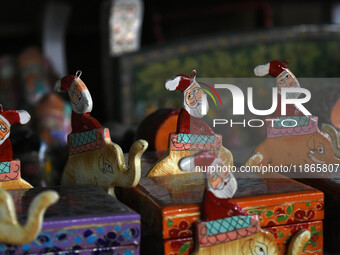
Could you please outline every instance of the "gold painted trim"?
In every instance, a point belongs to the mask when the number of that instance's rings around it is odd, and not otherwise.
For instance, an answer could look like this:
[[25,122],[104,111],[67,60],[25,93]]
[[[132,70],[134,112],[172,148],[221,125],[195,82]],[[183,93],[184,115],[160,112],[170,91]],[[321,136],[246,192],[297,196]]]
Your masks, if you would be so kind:
[[[317,202],[324,202],[324,200],[304,200],[302,201],[298,201],[294,203],[295,202],[288,202],[275,205],[259,206],[253,206],[243,207],[244,210],[255,209],[267,207],[274,207],[282,205],[293,205],[297,203]],[[164,221],[165,220],[176,218],[185,217],[198,216],[201,214],[199,213],[186,213],[182,214],[178,214],[164,217]]]
[[115,223],[107,224],[95,224],[81,225],[73,226],[62,228],[46,229],[42,229],[41,233],[42,232],[49,232],[56,231],[67,230],[78,229],[94,227],[104,227],[117,225],[130,224],[140,224],[140,221],[130,221],[128,222]]
[[186,213],[182,214],[178,214],[170,216],[168,216],[164,217],[164,221],[165,220],[176,218],[185,217],[198,216],[201,214],[199,213]]
[[316,202],[324,202],[324,200],[302,200],[304,201],[288,202],[273,205],[257,206],[251,206],[243,207],[244,210],[253,209],[255,209],[267,207],[267,208],[270,207],[274,207],[284,205],[293,205],[299,203]]

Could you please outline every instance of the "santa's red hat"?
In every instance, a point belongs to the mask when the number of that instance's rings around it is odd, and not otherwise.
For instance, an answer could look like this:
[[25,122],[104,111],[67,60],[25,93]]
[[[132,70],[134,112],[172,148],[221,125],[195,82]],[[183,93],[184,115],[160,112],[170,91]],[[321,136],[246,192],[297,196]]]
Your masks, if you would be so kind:
[[281,62],[277,60],[274,60],[264,65],[260,65],[256,66],[254,70],[254,74],[257,76],[264,76],[268,74],[273,75],[271,76],[276,77],[278,76],[284,71],[287,69],[288,60]]
[[80,78],[80,77],[82,73],[80,70],[78,70],[75,75],[71,75],[63,77],[61,80],[57,80],[55,84],[55,91],[60,92],[64,91],[68,92],[72,83],[75,79]]
[[196,71],[197,70],[193,70],[191,76],[185,75],[179,75],[173,78],[166,81],[165,85],[166,89],[170,91],[179,90],[183,92],[189,88],[189,87],[195,83]]
[[28,123],[31,117],[27,111],[23,110],[5,110],[4,112],[2,105],[0,105],[0,117],[10,128],[11,124],[17,123],[24,124]]
[[197,167],[206,167],[214,165],[220,160],[216,155],[210,152],[206,151],[204,152],[183,158],[179,163],[179,166],[181,170],[186,172],[194,170]]

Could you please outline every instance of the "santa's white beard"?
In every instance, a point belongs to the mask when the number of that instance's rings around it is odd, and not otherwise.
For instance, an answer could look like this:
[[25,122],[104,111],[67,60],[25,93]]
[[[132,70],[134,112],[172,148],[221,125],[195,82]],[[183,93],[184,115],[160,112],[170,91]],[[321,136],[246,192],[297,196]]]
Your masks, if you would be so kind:
[[212,192],[216,197],[221,198],[232,198],[236,192],[237,190],[237,183],[236,179],[233,174],[229,172],[228,175],[229,180],[228,180],[227,184],[222,188],[224,189],[215,189],[208,185],[208,190]]
[[184,106],[185,110],[187,110],[190,115],[197,118],[201,118],[206,114],[203,114],[202,109],[202,104],[205,103],[206,107],[206,111],[204,112],[208,112],[209,108],[209,106],[208,102],[207,97],[203,97],[199,100],[197,100],[195,104],[191,106],[187,105],[184,99]]
[[[290,93],[286,93],[287,99],[295,99],[299,97],[300,93],[296,92],[292,92]],[[296,85],[294,88],[300,88],[300,85],[298,81],[297,80]],[[281,94],[281,90],[279,90],[279,94]]]
[[88,90],[82,90],[81,93],[81,98],[76,104],[72,103],[71,104],[72,110],[77,113],[79,114],[83,114],[87,112],[91,112],[92,111],[93,103],[91,96]]

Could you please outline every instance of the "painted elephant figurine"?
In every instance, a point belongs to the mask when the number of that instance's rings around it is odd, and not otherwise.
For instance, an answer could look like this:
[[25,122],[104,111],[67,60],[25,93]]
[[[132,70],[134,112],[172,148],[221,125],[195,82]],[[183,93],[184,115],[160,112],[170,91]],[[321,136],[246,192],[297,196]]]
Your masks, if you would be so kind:
[[[273,255],[278,254],[276,242],[272,235],[268,232],[264,230],[259,230],[256,234],[240,239],[235,240],[204,248],[200,248],[192,254],[201,255],[213,255],[217,254],[222,255],[227,255],[231,254],[236,255]],[[304,245],[308,242],[311,234],[308,230],[303,229],[296,233],[291,240],[288,248],[287,255],[299,255],[302,253]]]
[[144,140],[137,140],[130,148],[128,159],[128,166],[126,166],[123,153],[121,147],[109,140],[105,140],[103,146],[94,150],[86,150],[79,153],[70,154],[67,162],[65,166],[62,178],[62,185],[89,184],[100,186],[110,193],[110,195],[114,196],[114,186],[125,187],[135,187],[139,182],[141,175],[141,157],[143,153],[148,147],[148,143]]
[[103,188],[114,196],[114,186],[127,187],[134,187],[138,184],[141,174],[141,157],[143,153],[148,147],[148,143],[144,140],[137,140],[130,149],[128,167],[125,164],[124,156],[121,148],[116,144],[111,141],[109,130],[103,127],[95,118],[90,115],[93,107],[93,102],[89,91],[85,84],[80,78],[82,71],[77,71],[75,75],[68,75],[57,81],[55,85],[55,90],[59,92],[64,91],[68,93],[72,109],[71,123],[72,131],[68,136],[68,141],[69,157],[64,169],[62,180],[62,185],[87,184],[91,184],[99,186]]
[[0,189],[0,243],[6,243],[20,245],[32,242],[34,240],[41,230],[43,219],[44,213],[49,206],[57,202],[59,198],[59,194],[54,191],[46,191],[41,193],[35,197],[30,206],[28,214],[28,219],[25,225],[23,226],[20,225],[17,220],[15,210],[15,206],[12,198],[10,194],[4,190]]
[[269,164],[274,165],[284,165],[291,164],[295,165],[304,164],[329,164],[340,163],[340,148],[337,133],[334,127],[330,125],[323,124],[322,129],[309,134],[293,136],[285,136],[273,138],[267,138],[254,150],[255,155],[250,158],[246,164],[247,165],[260,165],[258,164],[267,165]]

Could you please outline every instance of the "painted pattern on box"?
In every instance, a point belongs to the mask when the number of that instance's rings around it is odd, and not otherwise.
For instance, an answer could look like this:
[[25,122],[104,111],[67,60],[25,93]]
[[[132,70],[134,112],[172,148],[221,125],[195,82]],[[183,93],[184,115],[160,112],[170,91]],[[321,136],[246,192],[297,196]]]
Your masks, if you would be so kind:
[[[117,200],[113,198],[98,187],[85,185],[79,186],[50,187],[48,188],[57,191],[61,199],[46,211],[42,230],[32,243],[21,245],[0,244],[0,253],[13,254],[42,254],[46,253],[53,254],[75,254],[81,252],[80,254],[101,254],[104,252],[111,254],[120,254],[124,255],[139,254],[139,246],[141,234],[140,223],[140,216]],[[10,191],[15,199],[16,208],[19,222],[26,222],[27,218],[28,207],[33,197],[47,188],[33,188],[27,191],[21,190]]]
[[[323,193],[313,188],[290,179],[273,179],[253,178],[238,178],[238,190],[233,200],[252,214],[259,214],[260,226],[273,231],[278,230],[274,235],[279,247],[283,250],[285,239],[289,240],[291,234],[301,228],[306,228],[312,232],[312,237],[306,248],[306,254],[317,254],[323,246],[322,229],[322,220],[324,216],[324,206]],[[153,217],[144,217],[145,224],[163,238],[165,254],[186,254],[190,247],[187,247],[193,235],[192,224],[200,219],[200,205],[203,194],[203,184],[202,175],[197,174],[180,178],[173,176],[166,176],[147,178],[142,178],[138,186],[124,194],[124,200],[131,206],[136,205],[142,216],[149,211]],[[180,253],[181,248],[186,253]],[[285,228],[290,225],[293,229]],[[312,243],[313,239],[317,241]]]

